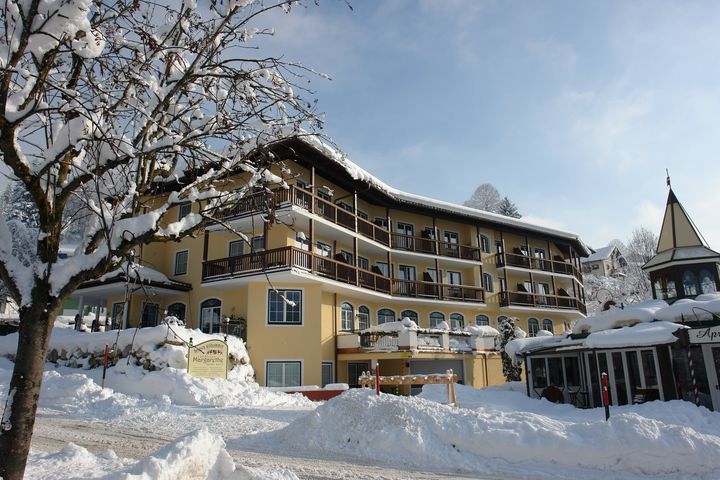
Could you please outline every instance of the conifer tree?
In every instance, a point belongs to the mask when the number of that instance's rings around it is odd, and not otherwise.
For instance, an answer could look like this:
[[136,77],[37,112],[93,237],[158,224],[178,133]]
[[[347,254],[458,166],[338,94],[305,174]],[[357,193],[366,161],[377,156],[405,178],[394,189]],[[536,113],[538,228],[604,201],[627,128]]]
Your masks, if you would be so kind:
[[498,327],[500,331],[500,335],[498,341],[498,349],[501,351],[503,364],[503,373],[507,381],[521,381],[522,367],[514,365],[513,361],[505,352],[505,346],[512,340],[516,338],[522,338],[525,336],[525,332],[515,325],[516,318],[510,317],[506,317],[504,320],[500,321]]
[[515,204],[506,196],[501,199],[498,205],[498,213],[502,215],[514,218],[521,218],[522,216],[519,212]]

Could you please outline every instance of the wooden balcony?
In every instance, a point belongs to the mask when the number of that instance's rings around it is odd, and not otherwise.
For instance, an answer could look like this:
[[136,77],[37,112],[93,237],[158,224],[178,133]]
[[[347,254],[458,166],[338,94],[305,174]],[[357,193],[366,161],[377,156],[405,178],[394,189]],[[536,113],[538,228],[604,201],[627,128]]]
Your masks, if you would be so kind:
[[260,211],[278,208],[289,205],[294,205],[310,211],[335,224],[362,235],[384,245],[389,246],[389,231],[355,214],[317,196],[307,190],[293,186],[287,188],[255,193],[241,199],[235,207],[224,218],[228,220]]
[[586,307],[584,303],[576,298],[567,296],[538,294],[523,292],[517,292],[501,291],[499,294],[500,307],[517,306],[536,308],[549,308],[558,309],[577,310],[586,315]]
[[269,272],[294,268],[306,270],[312,274],[386,294],[405,297],[484,303],[484,291],[479,287],[393,279],[354,266],[338,260],[316,254],[294,247],[285,247],[243,255],[212,260],[203,262],[202,281],[212,281],[264,272]]
[[256,212],[279,208],[289,205],[294,205],[310,211],[332,223],[362,235],[381,244],[396,249],[475,261],[481,261],[481,250],[477,247],[441,241],[428,238],[393,233],[339,206],[317,196],[308,190],[293,186],[288,188],[255,193],[242,198],[234,208],[226,215],[225,220],[229,220]]
[[481,251],[479,247],[448,242],[441,241],[425,237],[412,236],[398,233],[391,233],[392,248],[396,249],[441,256],[476,261],[481,261]]
[[498,268],[507,267],[515,267],[541,271],[551,273],[569,275],[573,276],[582,282],[581,272],[573,265],[565,261],[547,259],[512,253],[498,253],[496,256],[496,264]]

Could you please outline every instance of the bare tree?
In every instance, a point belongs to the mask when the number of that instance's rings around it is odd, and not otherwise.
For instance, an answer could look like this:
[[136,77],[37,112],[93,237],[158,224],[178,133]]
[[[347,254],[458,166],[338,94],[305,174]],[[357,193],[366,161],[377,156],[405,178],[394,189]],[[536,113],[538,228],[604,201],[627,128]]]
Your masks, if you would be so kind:
[[645,263],[655,256],[658,242],[658,237],[650,230],[641,226],[634,229],[627,245],[625,255],[628,262],[632,262],[644,264]]
[[[265,168],[274,159],[269,146],[280,137],[318,123],[312,112],[314,103],[303,100],[306,68],[261,54],[258,40],[272,31],[258,24],[266,12],[280,8],[288,11],[296,1],[212,0],[197,6],[195,0],[156,3],[148,0],[6,0],[0,23],[0,155],[35,207],[39,232],[31,236],[35,258],[26,266],[16,253],[16,240],[3,217],[0,221],[0,278],[19,307],[20,324],[17,354],[0,428],[0,477],[13,480],[23,478],[53,320],[65,299],[82,283],[117,267],[131,250],[146,242],[176,240],[200,231],[258,183],[283,182]],[[90,217],[83,232],[78,234],[78,248],[69,260],[58,257],[61,234],[79,201]],[[176,205],[190,201],[198,207],[179,221],[174,215]],[[241,172],[244,185],[230,182]]]
[[470,199],[464,202],[463,205],[495,213],[498,213],[498,209],[501,199],[499,192],[491,183],[484,183],[477,187]]

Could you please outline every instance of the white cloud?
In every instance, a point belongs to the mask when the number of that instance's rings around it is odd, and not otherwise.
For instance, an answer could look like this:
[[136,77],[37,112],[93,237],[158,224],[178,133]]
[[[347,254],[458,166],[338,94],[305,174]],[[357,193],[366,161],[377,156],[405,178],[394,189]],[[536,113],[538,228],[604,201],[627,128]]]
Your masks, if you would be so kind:
[[659,206],[655,203],[649,200],[644,200],[638,205],[637,210],[636,218],[635,220],[636,226],[642,226],[656,233],[659,233],[662,223],[665,209],[664,206]]

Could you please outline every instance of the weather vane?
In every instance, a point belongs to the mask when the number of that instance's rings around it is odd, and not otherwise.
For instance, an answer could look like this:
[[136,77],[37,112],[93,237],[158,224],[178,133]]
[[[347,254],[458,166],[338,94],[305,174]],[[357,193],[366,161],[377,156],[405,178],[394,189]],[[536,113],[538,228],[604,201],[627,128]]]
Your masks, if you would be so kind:
[[671,181],[669,173],[669,171],[666,167],[666,183],[668,187],[671,187]]

